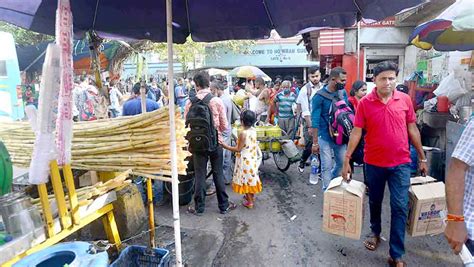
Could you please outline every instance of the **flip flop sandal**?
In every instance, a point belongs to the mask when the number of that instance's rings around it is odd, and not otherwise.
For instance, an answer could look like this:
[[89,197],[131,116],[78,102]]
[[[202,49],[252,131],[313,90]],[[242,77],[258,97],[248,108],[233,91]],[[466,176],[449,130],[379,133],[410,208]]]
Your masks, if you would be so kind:
[[255,206],[254,205],[251,201],[250,203],[247,199],[247,201],[243,201],[242,205],[247,208],[250,209],[251,209]]
[[394,267],[403,267],[407,266],[407,263],[405,261],[398,259],[399,260],[394,260],[394,259],[390,257],[389,256],[388,261],[389,266]]
[[364,241],[364,245],[366,248],[367,249],[371,251],[375,251],[378,247],[381,241],[380,237],[374,235],[369,237]]
[[237,207],[238,206],[234,203],[229,201],[229,207],[228,205],[227,209],[223,210],[220,211],[221,214],[226,214],[233,210],[235,210]]

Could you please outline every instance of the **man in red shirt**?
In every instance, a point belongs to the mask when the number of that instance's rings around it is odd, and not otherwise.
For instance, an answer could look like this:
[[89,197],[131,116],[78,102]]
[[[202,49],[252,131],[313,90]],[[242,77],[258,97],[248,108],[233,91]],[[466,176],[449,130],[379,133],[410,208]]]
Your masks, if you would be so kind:
[[365,139],[364,160],[366,164],[366,171],[369,193],[370,218],[372,234],[364,243],[365,247],[372,251],[376,249],[380,243],[381,223],[381,210],[385,186],[387,182],[390,193],[391,217],[389,262],[390,266],[406,266],[401,259],[405,252],[404,243],[405,229],[408,213],[408,192],[410,184],[410,162],[409,139],[416,148],[420,162],[419,166],[422,173],[427,173],[426,159],[422,147],[420,134],[416,125],[416,118],[410,97],[396,90],[396,78],[398,74],[398,67],[394,62],[386,61],[376,65],[374,73],[376,88],[359,102],[353,129],[346,154],[342,175],[345,180],[349,183],[351,170],[349,161],[362,136],[362,128],[366,131]]

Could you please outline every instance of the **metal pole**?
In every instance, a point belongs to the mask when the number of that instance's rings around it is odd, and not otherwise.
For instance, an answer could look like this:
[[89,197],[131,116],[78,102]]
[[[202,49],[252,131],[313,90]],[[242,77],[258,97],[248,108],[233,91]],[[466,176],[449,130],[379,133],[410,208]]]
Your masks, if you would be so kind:
[[178,180],[176,139],[175,124],[175,106],[174,102],[175,94],[174,96],[173,71],[173,45],[172,4],[172,0],[166,0],[167,34],[168,62],[168,76],[169,86],[168,90],[169,94],[169,106],[170,128],[170,147],[172,178],[172,191],[173,213],[174,228],[175,242],[176,264],[177,267],[182,267],[181,242],[180,220],[179,207],[179,199]]
[[357,80],[364,80],[360,78],[360,27],[361,21],[358,21],[357,24],[357,58]]

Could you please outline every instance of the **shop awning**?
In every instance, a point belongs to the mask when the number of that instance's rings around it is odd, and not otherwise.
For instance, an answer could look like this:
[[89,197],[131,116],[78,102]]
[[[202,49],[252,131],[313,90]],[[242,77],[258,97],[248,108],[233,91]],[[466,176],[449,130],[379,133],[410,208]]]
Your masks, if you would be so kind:
[[398,26],[415,26],[421,23],[429,20],[434,18],[444,10],[455,2],[457,0],[432,0],[424,3],[418,6],[395,15],[395,24]]

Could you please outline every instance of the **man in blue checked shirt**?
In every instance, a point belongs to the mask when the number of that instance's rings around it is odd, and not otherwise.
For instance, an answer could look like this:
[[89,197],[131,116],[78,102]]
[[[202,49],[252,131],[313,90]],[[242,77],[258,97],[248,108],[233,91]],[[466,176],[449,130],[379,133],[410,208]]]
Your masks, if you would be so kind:
[[448,242],[454,253],[458,255],[461,250],[464,243],[473,255],[474,253],[474,116],[471,116],[453,153],[450,164],[446,180],[446,195],[448,214],[447,225],[445,231],[445,235]]

